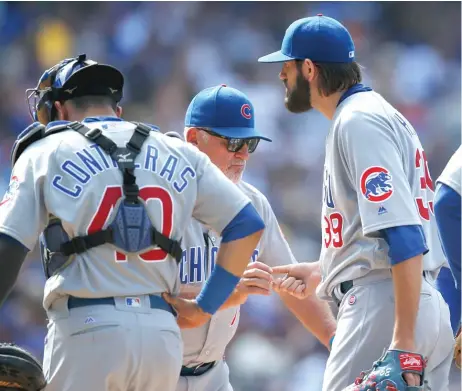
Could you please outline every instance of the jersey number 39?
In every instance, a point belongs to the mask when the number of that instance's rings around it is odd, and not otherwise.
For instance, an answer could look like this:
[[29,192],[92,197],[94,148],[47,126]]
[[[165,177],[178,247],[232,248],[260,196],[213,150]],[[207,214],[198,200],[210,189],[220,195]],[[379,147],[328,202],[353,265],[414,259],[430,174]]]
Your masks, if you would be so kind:
[[331,245],[335,248],[341,248],[343,245],[343,239],[342,235],[343,225],[343,217],[339,212],[334,212],[327,216],[324,216],[324,233],[323,231],[324,244],[326,248],[330,247]]
[[[165,236],[170,237],[173,224],[173,202],[171,196],[164,188],[148,186],[140,189],[139,197],[146,202],[153,200],[159,201],[162,211],[162,232]],[[92,233],[103,229],[113,209],[122,195],[122,187],[118,186],[110,186],[106,188],[99,206],[88,228],[88,233]],[[157,248],[139,255],[140,259],[146,262],[164,261],[167,256],[166,251]],[[116,251],[115,256],[116,262],[124,262],[128,259],[125,254]]]
[[429,172],[427,159],[424,151],[417,148],[415,158],[415,168],[420,171],[420,188],[424,196],[422,197],[416,197],[415,199],[420,216],[425,220],[430,220],[430,212],[434,214],[433,201],[427,201],[426,190],[434,191],[434,186]]

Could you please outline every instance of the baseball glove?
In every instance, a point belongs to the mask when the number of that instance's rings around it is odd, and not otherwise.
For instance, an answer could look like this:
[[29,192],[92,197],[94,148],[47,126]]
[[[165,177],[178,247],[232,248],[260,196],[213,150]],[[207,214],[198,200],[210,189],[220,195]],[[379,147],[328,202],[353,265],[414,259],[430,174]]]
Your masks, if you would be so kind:
[[[372,368],[366,372],[362,372],[355,382],[343,391],[420,391],[431,390],[424,380],[424,372],[425,362],[423,358],[420,354],[412,353],[399,350],[387,350],[379,360],[374,363]],[[402,375],[406,373],[414,373],[420,376],[421,382],[421,386],[408,386]]]
[[459,329],[456,335],[455,345],[454,352],[454,358],[455,364],[460,370],[461,368],[461,327],[459,327]]
[[41,364],[38,361],[30,352],[13,344],[5,343],[0,343],[0,390],[5,391],[39,391],[45,388],[46,382]]

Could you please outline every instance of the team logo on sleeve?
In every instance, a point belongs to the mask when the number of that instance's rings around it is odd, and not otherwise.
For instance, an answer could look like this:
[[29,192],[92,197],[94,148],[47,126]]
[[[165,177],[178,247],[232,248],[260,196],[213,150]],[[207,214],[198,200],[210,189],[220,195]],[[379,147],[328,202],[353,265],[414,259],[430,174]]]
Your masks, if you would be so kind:
[[19,181],[18,177],[14,176],[12,176],[10,181],[9,186],[4,196],[2,201],[0,202],[0,206],[6,203],[14,197],[18,190],[19,186]]
[[393,193],[393,187],[391,183],[392,178],[390,174],[387,169],[379,166],[374,166],[368,168],[362,173],[360,183],[362,193],[367,200],[373,202],[382,202],[390,198]]

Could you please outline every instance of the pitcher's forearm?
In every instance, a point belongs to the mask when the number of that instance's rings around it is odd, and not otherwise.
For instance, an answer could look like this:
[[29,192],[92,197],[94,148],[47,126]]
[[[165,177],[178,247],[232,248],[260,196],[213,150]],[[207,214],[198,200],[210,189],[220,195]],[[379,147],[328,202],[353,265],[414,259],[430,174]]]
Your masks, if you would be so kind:
[[281,293],[280,296],[282,300],[287,307],[305,327],[309,331],[323,344],[329,349],[330,349],[329,343],[336,330],[336,321],[334,317],[327,301],[321,300],[314,295],[313,295],[301,300],[285,293]]
[[413,350],[415,347],[415,332],[416,322],[419,305],[422,282],[423,264],[423,255],[419,255],[397,264],[392,267],[392,275],[394,288],[395,302],[395,324],[393,338],[393,347],[405,350]]

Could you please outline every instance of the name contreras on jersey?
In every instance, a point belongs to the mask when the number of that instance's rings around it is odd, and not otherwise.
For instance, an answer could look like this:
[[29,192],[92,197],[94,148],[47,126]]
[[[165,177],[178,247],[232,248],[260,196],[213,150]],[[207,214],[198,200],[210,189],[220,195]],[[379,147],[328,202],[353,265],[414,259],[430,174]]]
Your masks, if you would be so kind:
[[[203,282],[207,279],[214,267],[219,247],[215,246],[209,247],[209,263],[206,254],[206,247],[196,246],[198,247],[193,247],[183,250],[181,263],[180,264],[180,279],[182,284],[194,283],[199,282]],[[259,250],[255,249],[252,256],[252,262],[256,261],[259,254]]]
[[[81,194],[84,186],[94,177],[105,170],[118,169],[117,164],[113,159],[108,157],[100,147],[96,144],[89,145],[89,147],[75,153],[76,159],[67,159],[61,165],[61,169],[66,176],[74,182],[74,186],[64,186],[62,182],[63,176],[59,175],[55,175],[52,182],[54,188],[74,198],[78,198]],[[182,193],[189,183],[189,179],[194,178],[196,174],[195,170],[190,166],[185,167],[179,171],[177,170],[178,158],[173,155],[169,155],[162,166],[158,165],[159,150],[152,145],[147,145],[142,164],[136,163],[136,168],[150,171],[156,173],[170,183],[173,181],[173,187],[177,193]]]

